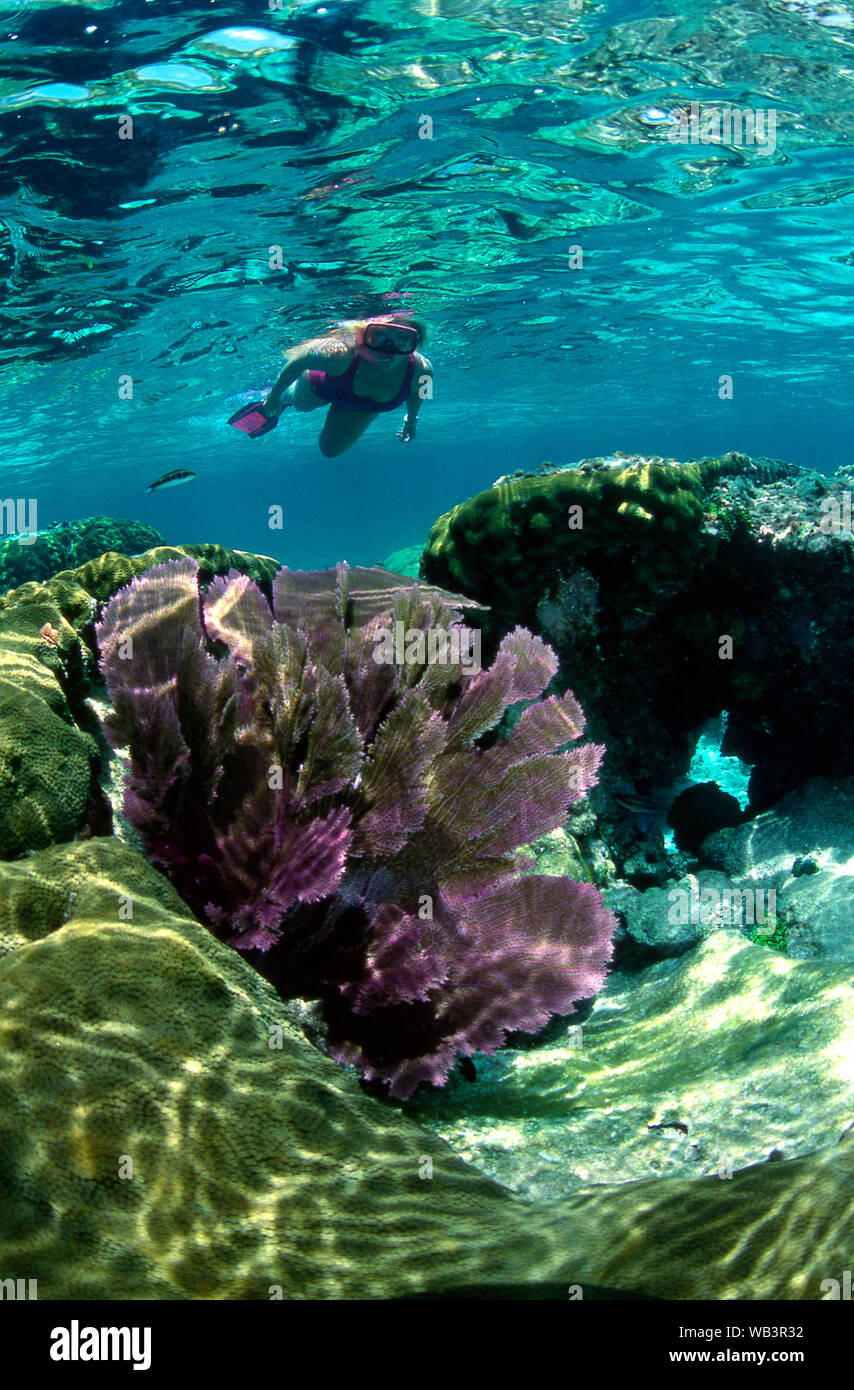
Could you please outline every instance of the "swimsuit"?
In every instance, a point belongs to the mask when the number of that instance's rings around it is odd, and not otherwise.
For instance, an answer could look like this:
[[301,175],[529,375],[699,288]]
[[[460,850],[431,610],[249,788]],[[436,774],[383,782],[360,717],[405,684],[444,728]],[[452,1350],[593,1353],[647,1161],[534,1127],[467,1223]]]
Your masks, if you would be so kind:
[[408,355],[407,369],[400,387],[392,399],[380,402],[355,394],[353,384],[360,357],[356,354],[344,373],[334,377],[325,371],[308,370],[309,386],[322,400],[353,410],[365,410],[378,413],[396,409],[408,399],[415,368],[415,353]]

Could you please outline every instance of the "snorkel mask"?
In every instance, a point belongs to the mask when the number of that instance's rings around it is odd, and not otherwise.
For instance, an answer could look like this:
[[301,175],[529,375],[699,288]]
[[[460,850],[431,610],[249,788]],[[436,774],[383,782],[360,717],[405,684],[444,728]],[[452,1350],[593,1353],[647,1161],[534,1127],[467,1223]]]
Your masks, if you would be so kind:
[[418,340],[418,332],[414,327],[376,319],[367,321],[364,329],[360,346],[368,349],[366,356],[375,354],[379,357],[391,357],[397,355],[408,355],[415,350]]

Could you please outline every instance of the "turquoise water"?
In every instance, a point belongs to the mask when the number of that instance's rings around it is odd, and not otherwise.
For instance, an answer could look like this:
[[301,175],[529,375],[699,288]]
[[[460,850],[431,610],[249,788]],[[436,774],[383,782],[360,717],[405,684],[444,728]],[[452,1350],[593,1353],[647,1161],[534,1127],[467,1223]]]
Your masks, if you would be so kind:
[[698,740],[688,772],[688,780],[694,784],[712,780],[725,792],[737,799],[742,810],[746,810],[749,803],[748,790],[750,767],[739,758],[721,753],[721,744],[726,728],[728,716],[724,713],[720,718],[709,721]]
[[[436,515],[510,470],[626,450],[688,459],[733,448],[833,471],[849,460],[847,360],[852,346],[854,263],[851,164],[854,8],[835,0],[735,3],[514,3],[510,0],[342,0],[288,7],[134,3],[2,5],[0,250],[5,496],[37,497],[40,523],[104,512],[155,524],[170,541],[212,541],[271,554],[294,566],[373,562],[424,537]],[[413,308],[429,320],[436,396],[422,408],[416,442],[398,442],[399,414],[383,415],[345,456],[326,461],[315,446],[320,416],[285,417],[276,432],[252,442],[226,427],[228,415],[274,380],[285,345],[320,330],[331,318]],[[774,113],[775,140],[681,144],[668,137],[691,102]],[[198,473],[188,486],[148,496],[147,483],[173,467]],[[283,530],[268,530],[268,507],[283,506]],[[732,375],[732,400],[718,396],[721,375]],[[118,395],[130,376],[132,400]]]

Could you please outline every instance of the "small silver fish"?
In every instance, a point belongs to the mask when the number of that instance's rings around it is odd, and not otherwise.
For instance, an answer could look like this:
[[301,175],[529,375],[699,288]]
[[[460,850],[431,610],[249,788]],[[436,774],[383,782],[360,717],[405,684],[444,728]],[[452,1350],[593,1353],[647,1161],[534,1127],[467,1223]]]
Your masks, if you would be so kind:
[[196,476],[194,471],[182,469],[168,472],[163,475],[149,485],[147,491],[152,492],[163,488],[176,486],[188,482]]

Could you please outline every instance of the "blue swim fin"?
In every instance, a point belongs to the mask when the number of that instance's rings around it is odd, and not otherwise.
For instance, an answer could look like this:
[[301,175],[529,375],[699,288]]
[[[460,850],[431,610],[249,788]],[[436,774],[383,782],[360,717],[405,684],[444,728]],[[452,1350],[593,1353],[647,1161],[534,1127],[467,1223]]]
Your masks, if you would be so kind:
[[256,438],[274,429],[278,422],[278,417],[271,418],[265,413],[263,401],[254,401],[244,406],[229,418],[228,423],[251,438]]

